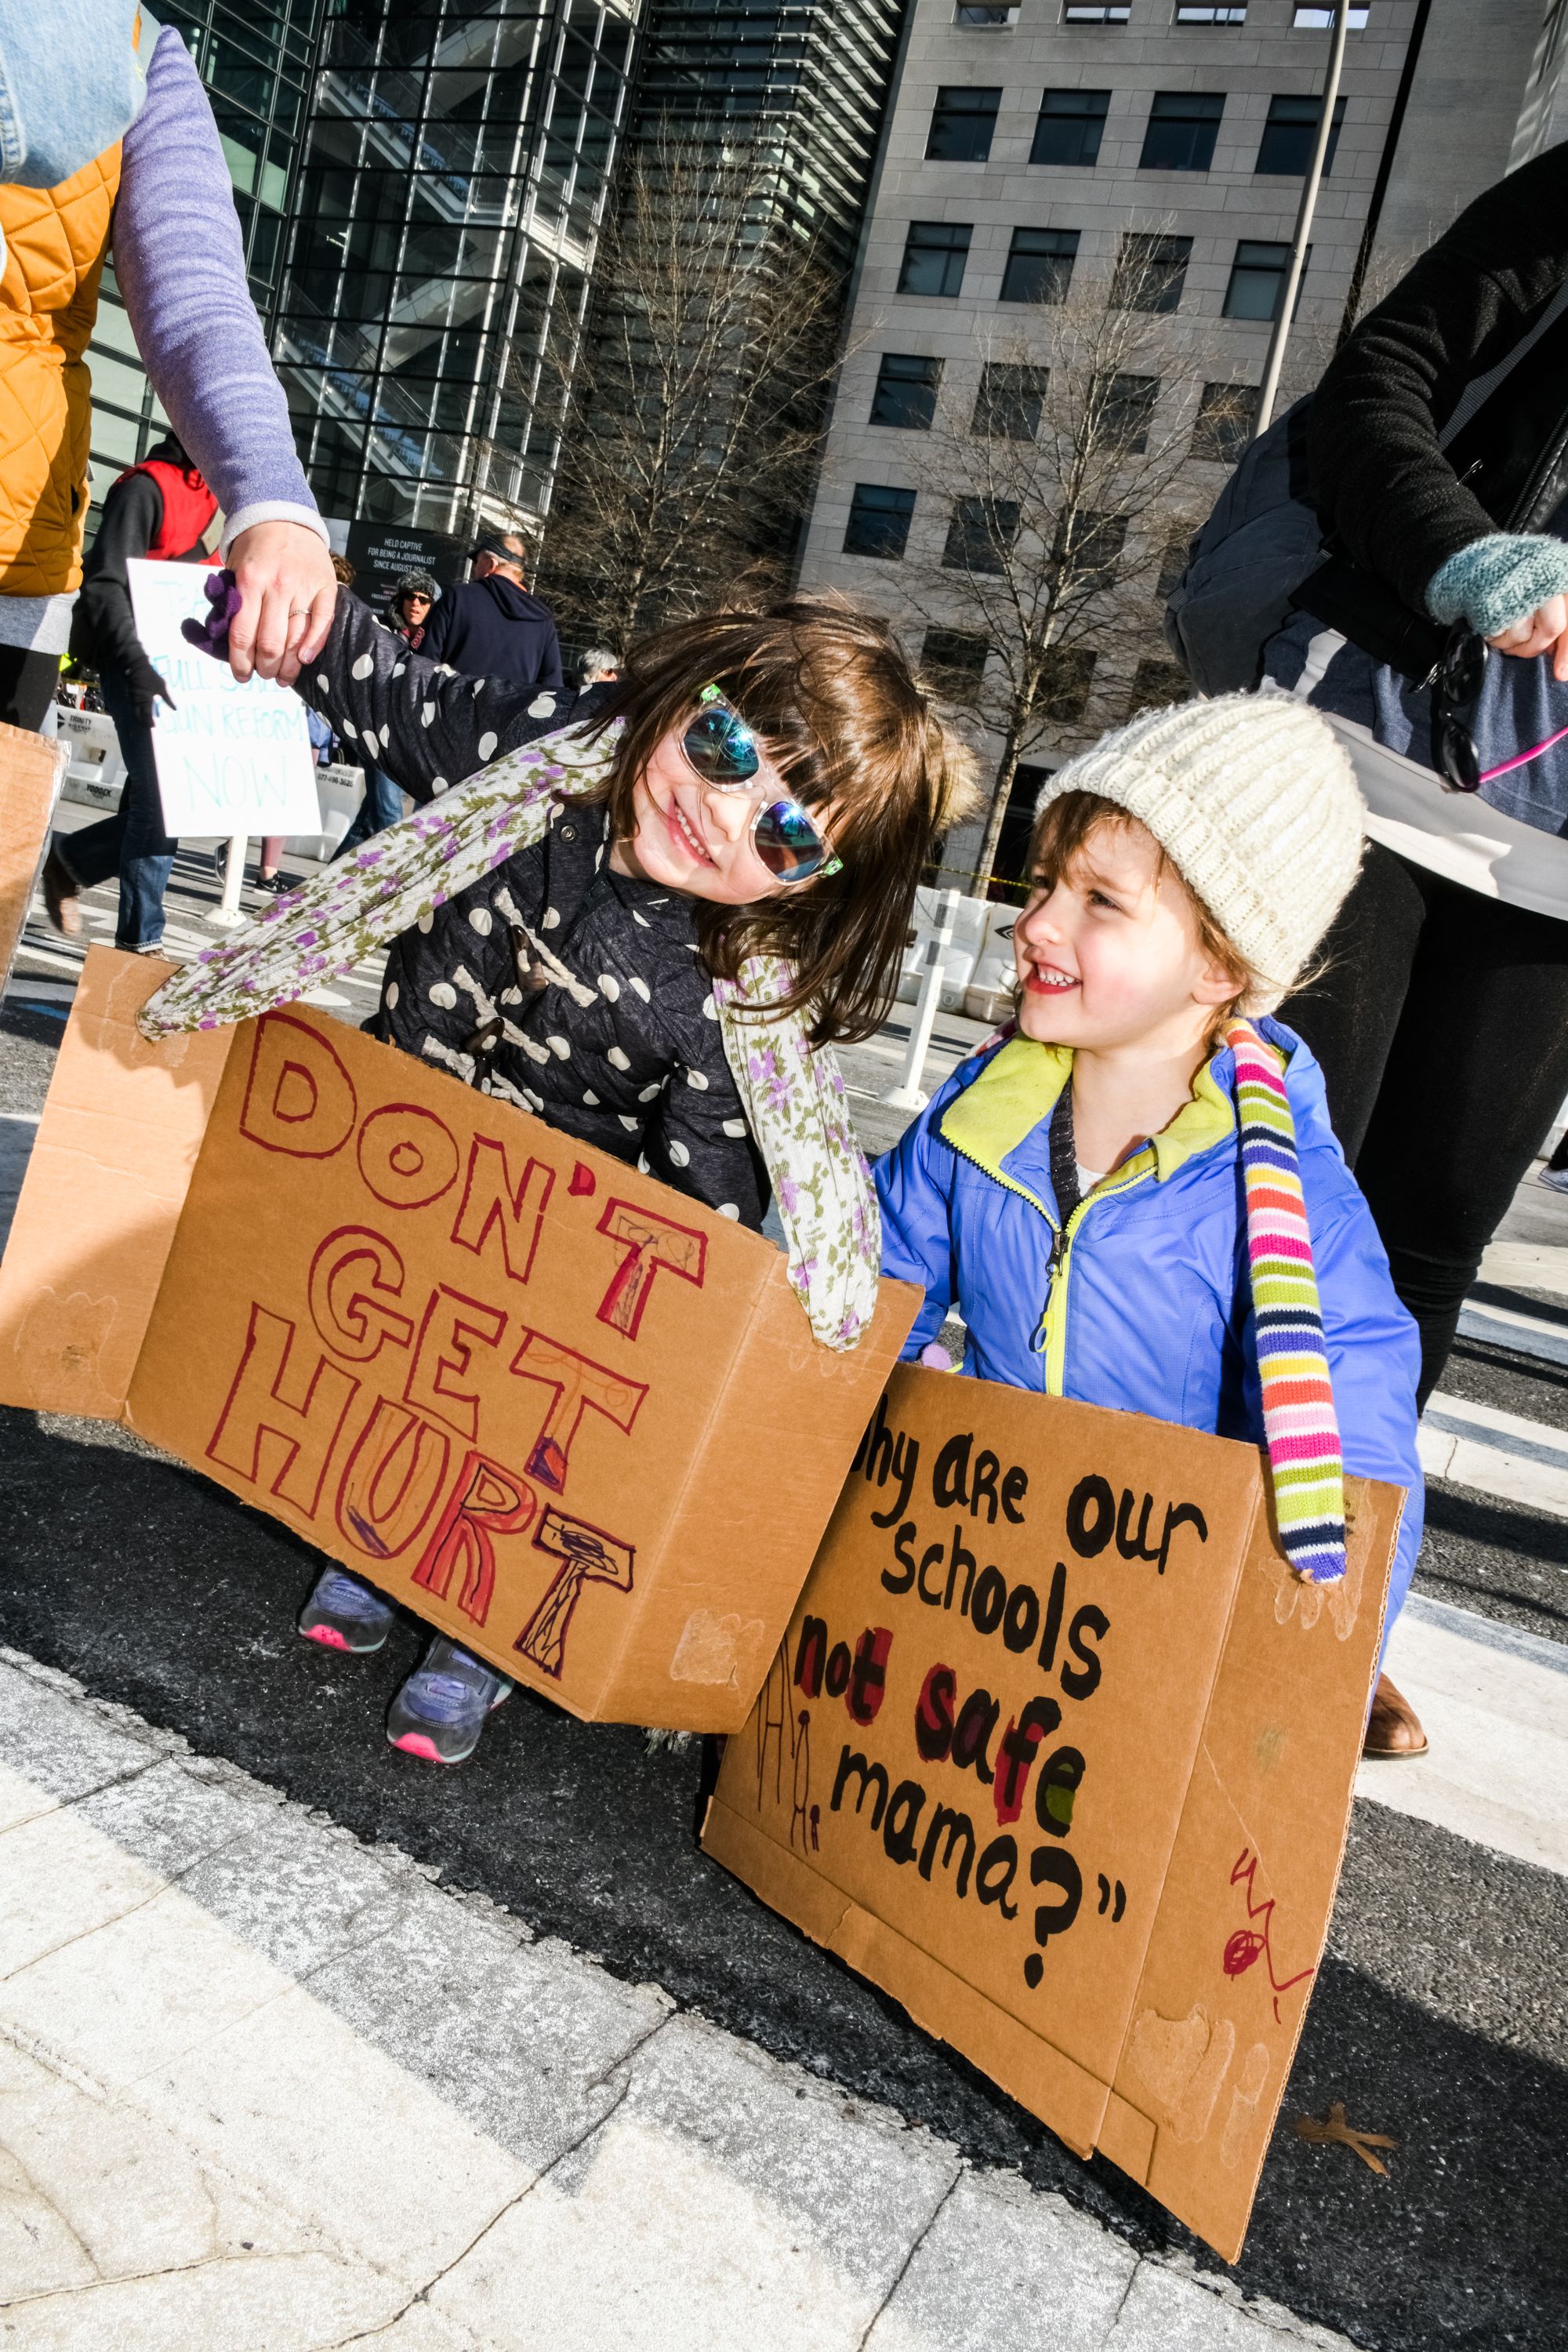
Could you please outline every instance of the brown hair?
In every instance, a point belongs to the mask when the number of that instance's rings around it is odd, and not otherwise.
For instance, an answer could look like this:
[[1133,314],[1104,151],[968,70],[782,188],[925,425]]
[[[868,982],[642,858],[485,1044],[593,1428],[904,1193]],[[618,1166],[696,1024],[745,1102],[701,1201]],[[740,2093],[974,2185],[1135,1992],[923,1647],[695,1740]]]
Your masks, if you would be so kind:
[[[1029,846],[1027,871],[1032,887],[1053,887],[1082,853],[1095,829],[1104,823],[1124,827],[1142,822],[1120,803],[1087,791],[1068,791],[1052,799],[1037,815]],[[1205,953],[1219,963],[1236,982],[1236,996],[1215,1011],[1211,1039],[1256,996],[1271,1000],[1275,992],[1265,976],[1241,954],[1202,898],[1191,887],[1162,845],[1156,842],[1158,880],[1168,870],[1176,873],[1194,909],[1199,940]]]
[[762,953],[787,959],[796,976],[786,1007],[805,1013],[816,1045],[866,1038],[884,1018],[897,982],[918,882],[934,835],[963,814],[973,794],[973,759],[939,719],[889,625],[834,596],[793,597],[763,612],[721,611],[662,629],[633,644],[600,723],[623,716],[627,724],[606,789],[615,834],[628,838],[635,830],[634,785],[661,739],[692,714],[701,687],[715,683],[763,740],[797,797],[807,806],[833,805],[832,845],[842,868],[748,908],[698,903],[699,935],[704,961],[714,976],[733,982],[746,958]]

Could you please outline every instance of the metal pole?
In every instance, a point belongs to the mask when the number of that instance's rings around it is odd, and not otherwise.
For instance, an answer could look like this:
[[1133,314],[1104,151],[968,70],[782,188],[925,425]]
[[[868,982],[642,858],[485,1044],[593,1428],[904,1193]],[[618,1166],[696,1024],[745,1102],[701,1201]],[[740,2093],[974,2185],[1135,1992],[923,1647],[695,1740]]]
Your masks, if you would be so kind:
[[925,1108],[929,1098],[920,1083],[938,1011],[948,950],[952,946],[961,893],[952,888],[942,893],[937,929],[928,942],[929,959],[916,1008],[904,1069],[900,1084],[879,1098],[886,1107],[914,1113]]
[[1268,428],[1272,417],[1319,192],[1339,88],[1347,30],[1349,0],[1337,0],[1320,122],[1311,160],[1301,194],[1288,270],[1278,315],[1274,322],[1251,439],[1256,439]]
[[218,928],[238,928],[247,919],[240,908],[240,898],[247,842],[246,837],[238,836],[231,839],[228,845],[224,884],[220,903],[205,919]]

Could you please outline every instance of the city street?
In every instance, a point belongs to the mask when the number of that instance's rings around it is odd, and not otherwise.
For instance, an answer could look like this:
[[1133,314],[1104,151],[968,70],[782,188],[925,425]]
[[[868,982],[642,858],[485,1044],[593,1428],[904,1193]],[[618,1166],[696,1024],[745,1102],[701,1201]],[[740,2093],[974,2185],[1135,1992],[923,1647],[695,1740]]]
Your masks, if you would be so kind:
[[[387,1749],[381,1715],[419,1639],[410,1618],[374,1658],[338,1658],[293,1637],[310,1557],[284,1529],[117,1428],[5,1410],[0,1423],[0,2343],[10,2352],[290,2352],[369,2342],[402,2352],[1264,2352],[1270,2343],[1560,2352],[1568,2325],[1568,1202],[1528,1181],[1492,1249],[1423,1433],[1429,1534],[1388,1664],[1429,1730],[1427,1758],[1363,1768],[1331,1937],[1240,2263],[1227,2268],[1108,2162],[1083,2164],[977,2073],[697,1851],[701,1749],[649,1751],[633,1728],[588,1727],[519,1692],[464,1770],[445,1774]],[[81,958],[34,913],[0,1022],[0,1227],[19,1183]],[[843,1060],[863,1141],[884,1149],[902,1123],[876,1099],[899,1076],[910,1016],[906,1009]],[[169,897],[171,950],[208,946],[217,878],[183,852]],[[1341,2101],[1356,2128],[1393,2138],[1384,2173],[1293,2127]],[[984,1032],[943,1015],[925,1074],[931,1086]],[[367,970],[310,1000],[357,1023],[377,995]],[[89,939],[112,939],[112,891],[85,898]]]

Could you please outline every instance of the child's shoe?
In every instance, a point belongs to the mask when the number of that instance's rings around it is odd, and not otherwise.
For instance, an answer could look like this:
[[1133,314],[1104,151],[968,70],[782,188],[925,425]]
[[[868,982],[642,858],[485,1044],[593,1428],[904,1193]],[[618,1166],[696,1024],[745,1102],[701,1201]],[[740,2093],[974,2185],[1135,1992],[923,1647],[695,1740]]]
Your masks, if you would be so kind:
[[386,1717],[386,1736],[391,1745],[405,1753],[447,1765],[461,1764],[474,1752],[488,1715],[511,1694],[514,1685],[446,1637],[437,1636],[431,1642],[420,1664],[395,1695]]
[[319,1577],[300,1614],[297,1629],[303,1637],[332,1649],[355,1654],[372,1653],[382,1648],[397,1614],[396,1606],[363,1580],[335,1566],[327,1567]]

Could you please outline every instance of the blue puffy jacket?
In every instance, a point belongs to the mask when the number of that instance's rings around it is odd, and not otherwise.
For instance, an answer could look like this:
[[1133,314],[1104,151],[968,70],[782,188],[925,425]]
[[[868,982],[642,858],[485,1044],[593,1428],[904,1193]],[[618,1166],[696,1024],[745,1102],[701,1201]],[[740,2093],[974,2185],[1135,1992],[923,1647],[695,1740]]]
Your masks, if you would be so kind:
[[[954,1306],[968,1328],[964,1371],[976,1377],[1139,1413],[1259,1444],[1263,1436],[1234,1097],[1234,1058],[1227,1047],[1197,1074],[1192,1097],[1163,1132],[1104,1179],[1074,1212],[1053,1274],[1058,1221],[1049,1167],[1049,1117],[1071,1068],[1071,1052],[1016,1037],[964,1063],[875,1171],[883,1223],[883,1272],[926,1291],[905,1355],[916,1358]],[[1279,1022],[1257,1024],[1284,1055],[1345,1467],[1409,1490],[1389,1597],[1390,1622],[1408,1587],[1422,1535],[1424,1488],[1416,1444],[1419,1350],[1415,1323],[1394,1292],[1384,1251],[1329,1122],[1321,1072],[1307,1046]]]

